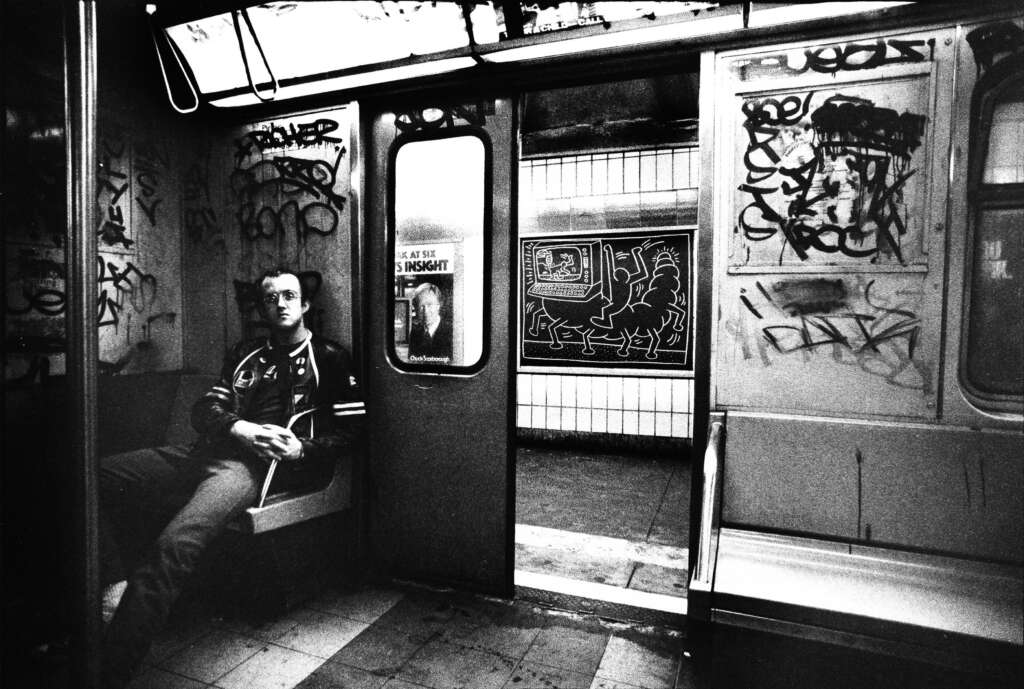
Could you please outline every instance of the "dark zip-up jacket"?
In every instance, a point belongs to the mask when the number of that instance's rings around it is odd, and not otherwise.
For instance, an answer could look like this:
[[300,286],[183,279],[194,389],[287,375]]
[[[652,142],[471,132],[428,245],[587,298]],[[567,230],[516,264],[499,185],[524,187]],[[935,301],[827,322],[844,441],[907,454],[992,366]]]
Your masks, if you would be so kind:
[[340,344],[312,335],[301,343],[288,347],[290,371],[277,371],[270,343],[267,339],[244,341],[232,348],[226,356],[219,381],[193,405],[191,417],[192,426],[201,436],[194,451],[204,454],[216,454],[227,451],[237,454],[242,447],[230,434],[230,427],[236,420],[248,420],[256,390],[264,380],[276,381],[276,376],[287,375],[290,389],[284,425],[291,428],[303,445],[303,458],[298,462],[288,462],[281,465],[305,464],[305,467],[293,467],[303,473],[332,466],[335,460],[358,447],[361,441],[365,411],[350,355]]

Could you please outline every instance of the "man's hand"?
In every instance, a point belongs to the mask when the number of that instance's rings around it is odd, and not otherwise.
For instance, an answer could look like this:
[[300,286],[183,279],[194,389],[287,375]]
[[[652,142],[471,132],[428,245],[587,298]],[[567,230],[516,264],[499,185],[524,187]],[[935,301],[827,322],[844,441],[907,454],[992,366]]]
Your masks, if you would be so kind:
[[274,424],[264,424],[262,427],[266,441],[264,447],[270,451],[281,461],[296,461],[302,457],[303,451],[301,442],[291,430]]
[[302,447],[301,443],[291,430],[272,424],[261,425],[239,419],[230,428],[231,435],[240,441],[245,448],[264,461],[269,462],[274,460],[293,461],[300,459],[302,455]]

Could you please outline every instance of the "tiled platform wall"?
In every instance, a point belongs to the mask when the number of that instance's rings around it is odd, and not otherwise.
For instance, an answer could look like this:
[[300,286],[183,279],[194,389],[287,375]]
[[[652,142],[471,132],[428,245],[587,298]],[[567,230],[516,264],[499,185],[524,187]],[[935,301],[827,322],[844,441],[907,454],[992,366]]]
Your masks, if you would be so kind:
[[675,438],[692,438],[692,414],[693,380],[686,378],[659,378],[622,376],[520,373],[517,377],[517,426],[523,428]]

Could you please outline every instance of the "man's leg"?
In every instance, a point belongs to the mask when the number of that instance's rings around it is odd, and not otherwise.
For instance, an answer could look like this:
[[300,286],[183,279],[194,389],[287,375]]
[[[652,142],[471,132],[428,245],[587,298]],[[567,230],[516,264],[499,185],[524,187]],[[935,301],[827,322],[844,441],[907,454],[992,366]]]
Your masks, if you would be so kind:
[[191,461],[184,446],[170,446],[163,448],[149,448],[105,457],[100,460],[99,481],[100,506],[99,515],[99,537],[102,584],[106,585],[125,580],[147,547],[171,517],[187,503],[194,488],[196,478],[181,470]]
[[256,501],[266,468],[256,463],[229,459],[209,459],[203,464],[199,483],[191,498],[166,526],[142,563],[130,576],[128,586],[117,612],[106,630],[103,645],[103,673],[104,687],[122,687],[146,653],[154,637],[165,624],[172,606],[187,581],[197,568],[201,557],[210,544],[226,527],[229,522]]

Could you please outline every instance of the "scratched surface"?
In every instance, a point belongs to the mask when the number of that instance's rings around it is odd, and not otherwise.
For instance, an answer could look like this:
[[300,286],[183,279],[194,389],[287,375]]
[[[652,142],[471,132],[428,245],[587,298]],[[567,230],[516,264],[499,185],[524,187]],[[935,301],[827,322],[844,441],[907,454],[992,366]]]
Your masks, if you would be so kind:
[[[96,204],[97,265],[96,306],[100,369],[103,374],[169,370],[181,368],[181,286],[177,270],[180,258],[179,214],[180,183],[169,132],[157,121],[137,121],[129,125],[104,112],[98,125]],[[8,337],[13,339],[5,366],[5,379],[27,381],[64,373],[66,282],[63,227],[57,228],[48,214],[35,213],[17,217],[6,240],[6,321]],[[32,173],[49,185],[48,196],[55,196],[54,180],[62,179],[54,166],[63,165],[44,144],[36,144],[23,151],[16,148],[17,154],[28,156]]]
[[856,265],[865,263],[901,266],[922,260],[922,233],[928,176],[929,118],[929,80],[926,74],[882,81],[790,89],[743,98],[738,122],[733,211],[735,229],[730,265]]
[[283,265],[298,271],[313,299],[305,322],[316,331],[350,346],[351,342],[351,235],[349,115],[343,107],[329,111],[263,120],[224,131],[192,146],[184,164],[183,213],[185,240],[184,277],[196,290],[185,297],[194,329],[185,343],[187,364],[207,372],[218,371],[224,347],[241,338],[258,337],[269,332],[259,313],[252,283],[264,271]]
[[782,274],[734,277],[722,294],[719,346],[719,395],[724,404],[746,407],[768,406],[778,409],[865,411],[882,414],[927,416],[937,393],[934,339],[925,337],[929,319],[925,315],[923,274],[879,277],[873,274],[844,275],[825,273],[794,275]]

